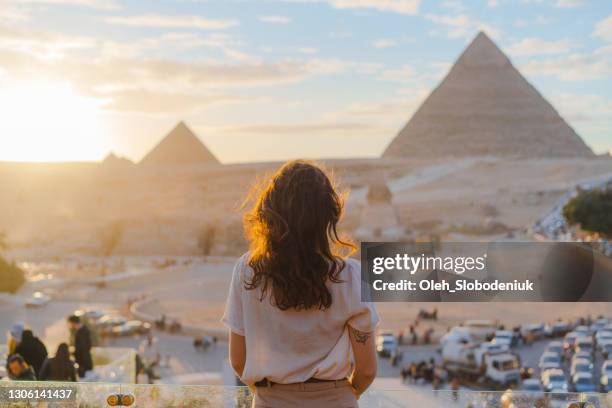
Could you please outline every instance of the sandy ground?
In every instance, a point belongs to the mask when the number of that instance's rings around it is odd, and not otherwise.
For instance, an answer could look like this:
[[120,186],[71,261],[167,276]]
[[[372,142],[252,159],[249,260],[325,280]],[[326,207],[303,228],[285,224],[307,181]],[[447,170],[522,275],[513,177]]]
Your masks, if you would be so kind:
[[[432,327],[439,333],[468,319],[484,319],[497,320],[508,327],[527,323],[552,322],[558,319],[573,319],[583,316],[612,315],[612,303],[530,303],[524,302],[504,303],[414,303],[382,302],[376,304],[381,320],[380,329],[396,331],[406,329],[413,323],[420,309],[432,310],[434,306],[438,308],[439,318],[438,322],[422,321],[417,328],[417,332]],[[142,310],[153,315],[165,314],[174,317],[180,317],[183,322],[193,324],[204,325],[216,328],[222,327],[219,321],[222,315],[233,265],[230,261],[211,264],[199,264],[183,271],[170,274],[159,274],[147,280],[144,289],[151,294],[155,301],[146,305]],[[123,289],[128,290],[135,286],[122,284]]]

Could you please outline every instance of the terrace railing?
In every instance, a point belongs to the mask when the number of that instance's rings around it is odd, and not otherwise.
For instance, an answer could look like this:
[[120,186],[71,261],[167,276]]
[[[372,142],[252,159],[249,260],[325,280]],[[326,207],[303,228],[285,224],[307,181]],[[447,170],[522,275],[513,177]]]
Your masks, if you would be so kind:
[[[27,407],[52,407],[63,408],[72,407],[91,408],[115,406],[127,406],[152,408],[165,407],[243,408],[250,407],[252,395],[247,387],[239,387],[196,385],[149,385],[106,383],[8,382],[0,382],[0,408]],[[612,395],[566,393],[552,394],[515,391],[497,392],[461,391],[454,393],[450,391],[434,391],[422,389],[403,388],[399,389],[371,389],[358,400],[361,408],[398,408],[411,407],[434,408],[470,407],[475,408],[501,408],[544,407],[557,408],[612,408]],[[69,400],[65,394],[53,393],[62,390],[71,390]]]

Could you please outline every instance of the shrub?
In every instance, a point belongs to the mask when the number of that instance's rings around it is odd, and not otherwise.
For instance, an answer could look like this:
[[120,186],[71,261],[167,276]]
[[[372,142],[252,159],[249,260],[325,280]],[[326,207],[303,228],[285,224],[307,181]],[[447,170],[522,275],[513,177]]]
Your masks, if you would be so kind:
[[24,271],[17,266],[14,262],[10,262],[10,263],[0,256],[0,292],[4,292],[15,293],[25,282],[25,278]]
[[595,189],[588,191],[583,191],[569,201],[563,208],[563,214],[565,218],[570,225],[574,225],[578,224],[583,230],[598,233],[608,237],[612,237],[612,189]]

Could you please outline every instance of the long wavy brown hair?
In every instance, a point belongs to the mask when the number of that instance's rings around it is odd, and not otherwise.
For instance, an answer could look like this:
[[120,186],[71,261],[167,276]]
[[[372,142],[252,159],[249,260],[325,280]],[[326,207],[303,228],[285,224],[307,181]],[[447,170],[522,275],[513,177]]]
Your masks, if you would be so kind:
[[329,308],[333,301],[327,282],[337,283],[341,281],[338,276],[345,265],[344,258],[354,252],[355,248],[351,242],[340,238],[337,228],[343,212],[343,199],[324,170],[314,163],[298,160],[285,163],[259,190],[252,208],[245,216],[245,230],[250,243],[248,263],[255,273],[244,283],[247,290],[261,289],[261,301],[269,293],[271,303],[282,310],[305,310],[315,308],[322,310]]

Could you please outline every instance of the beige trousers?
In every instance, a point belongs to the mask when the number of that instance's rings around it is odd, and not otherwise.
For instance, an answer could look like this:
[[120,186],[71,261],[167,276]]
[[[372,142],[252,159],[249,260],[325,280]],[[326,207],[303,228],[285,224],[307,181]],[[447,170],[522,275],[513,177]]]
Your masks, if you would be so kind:
[[345,380],[329,381],[331,382],[287,384],[274,384],[268,387],[257,387],[253,401],[252,408],[288,408],[292,407],[299,408],[358,408],[357,400],[352,392],[350,384]]

